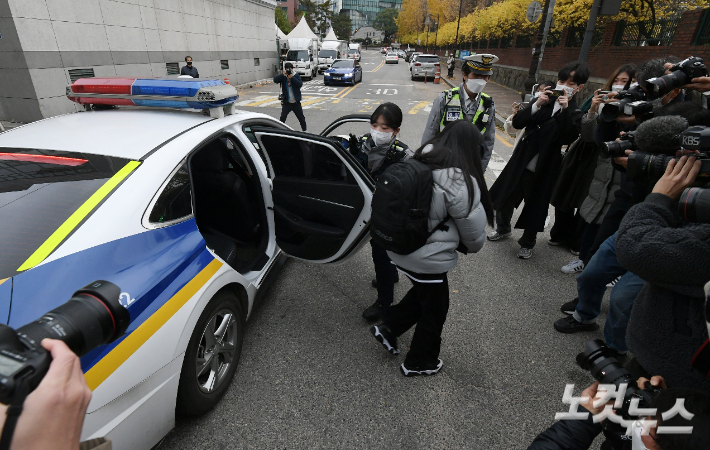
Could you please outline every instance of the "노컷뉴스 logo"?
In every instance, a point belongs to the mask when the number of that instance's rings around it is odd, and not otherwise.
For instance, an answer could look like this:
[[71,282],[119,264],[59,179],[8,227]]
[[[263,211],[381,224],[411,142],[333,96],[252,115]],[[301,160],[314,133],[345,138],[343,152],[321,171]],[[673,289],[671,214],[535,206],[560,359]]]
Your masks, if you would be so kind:
[[375,233],[376,234],[383,239],[387,240],[388,241],[392,241],[393,239],[393,238],[386,235],[380,231],[375,229],[374,231]]

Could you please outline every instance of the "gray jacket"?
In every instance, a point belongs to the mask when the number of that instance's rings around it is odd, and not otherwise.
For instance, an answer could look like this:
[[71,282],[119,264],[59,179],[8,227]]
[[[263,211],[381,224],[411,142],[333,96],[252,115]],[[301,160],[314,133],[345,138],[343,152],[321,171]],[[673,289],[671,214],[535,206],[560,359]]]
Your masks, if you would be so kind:
[[456,250],[460,243],[466,246],[469,252],[478,252],[485,242],[486,214],[480,202],[480,191],[474,178],[473,185],[475,190],[473,203],[470,211],[468,210],[469,196],[461,171],[453,168],[434,170],[432,173],[434,184],[429,215],[429,230],[433,229],[448,215],[452,217],[445,223],[449,230],[439,229],[430,236],[425,245],[412,253],[407,255],[403,255],[387,252],[390,258],[394,264],[412,272],[425,274],[436,274],[448,272],[456,265],[458,257]]
[[[440,126],[446,103],[446,93],[444,92],[437,96],[433,103],[422,138],[421,145],[423,145],[440,133]],[[490,108],[489,120],[486,126],[486,131],[484,135],[484,141],[485,151],[482,157],[482,169],[485,172],[493,151],[495,142],[495,104],[492,104]],[[471,113],[464,114],[466,120],[472,122],[477,110],[472,109]],[[459,92],[462,92],[465,84],[461,83],[459,87]],[[474,100],[477,105],[479,104],[479,95]],[[459,97],[462,103],[463,110],[463,97],[462,93]]]
[[[615,192],[619,189],[621,180],[621,172],[615,170],[611,162],[611,158],[606,158],[600,154],[594,174],[594,177],[590,185],[588,195],[583,202],[580,208],[580,215],[588,224],[600,224],[610,207],[615,198]],[[594,142],[597,114],[595,113],[587,113],[582,121],[581,136],[584,141],[590,142]]]

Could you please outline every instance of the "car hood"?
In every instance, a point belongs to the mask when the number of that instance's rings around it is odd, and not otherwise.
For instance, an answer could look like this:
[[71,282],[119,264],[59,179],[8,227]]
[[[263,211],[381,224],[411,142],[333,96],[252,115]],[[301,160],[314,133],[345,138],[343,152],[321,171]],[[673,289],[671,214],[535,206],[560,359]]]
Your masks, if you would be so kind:
[[130,315],[130,324],[124,336],[110,344],[100,346],[81,358],[82,370],[88,371],[148,319],[215,258],[208,250],[193,218],[184,222],[163,228],[155,229],[93,247],[35,267],[0,285],[0,299],[11,284],[12,286],[12,300],[9,325],[15,329],[35,320],[45,313],[67,302],[75,291],[96,280],[105,280],[116,284],[121,290],[120,303],[128,308]]

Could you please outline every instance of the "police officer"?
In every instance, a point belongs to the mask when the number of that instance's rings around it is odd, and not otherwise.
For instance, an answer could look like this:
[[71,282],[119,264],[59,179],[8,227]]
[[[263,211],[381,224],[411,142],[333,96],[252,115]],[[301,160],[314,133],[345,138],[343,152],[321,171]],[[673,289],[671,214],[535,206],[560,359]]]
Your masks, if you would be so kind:
[[440,94],[434,101],[421,142],[422,146],[437,135],[450,122],[464,119],[472,122],[484,136],[484,141],[480,149],[483,169],[485,171],[493,151],[495,140],[495,105],[492,97],[482,92],[492,72],[493,65],[500,58],[491,54],[477,54],[472,56],[464,57],[464,63],[462,67],[463,79],[459,87],[451,89]]

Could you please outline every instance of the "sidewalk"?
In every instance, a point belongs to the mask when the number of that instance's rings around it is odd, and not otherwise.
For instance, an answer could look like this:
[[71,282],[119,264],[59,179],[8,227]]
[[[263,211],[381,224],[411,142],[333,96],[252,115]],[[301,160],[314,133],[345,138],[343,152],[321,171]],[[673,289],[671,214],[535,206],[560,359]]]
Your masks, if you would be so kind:
[[[521,97],[519,92],[491,81],[488,81],[484,90],[484,92],[492,97],[495,101],[496,113],[496,124],[501,128],[506,119],[512,112],[512,103],[521,101]],[[463,77],[461,69],[457,68],[454,69],[454,79],[450,80],[445,76],[448,70],[444,60],[441,64],[441,80],[452,88],[459,86]]]

